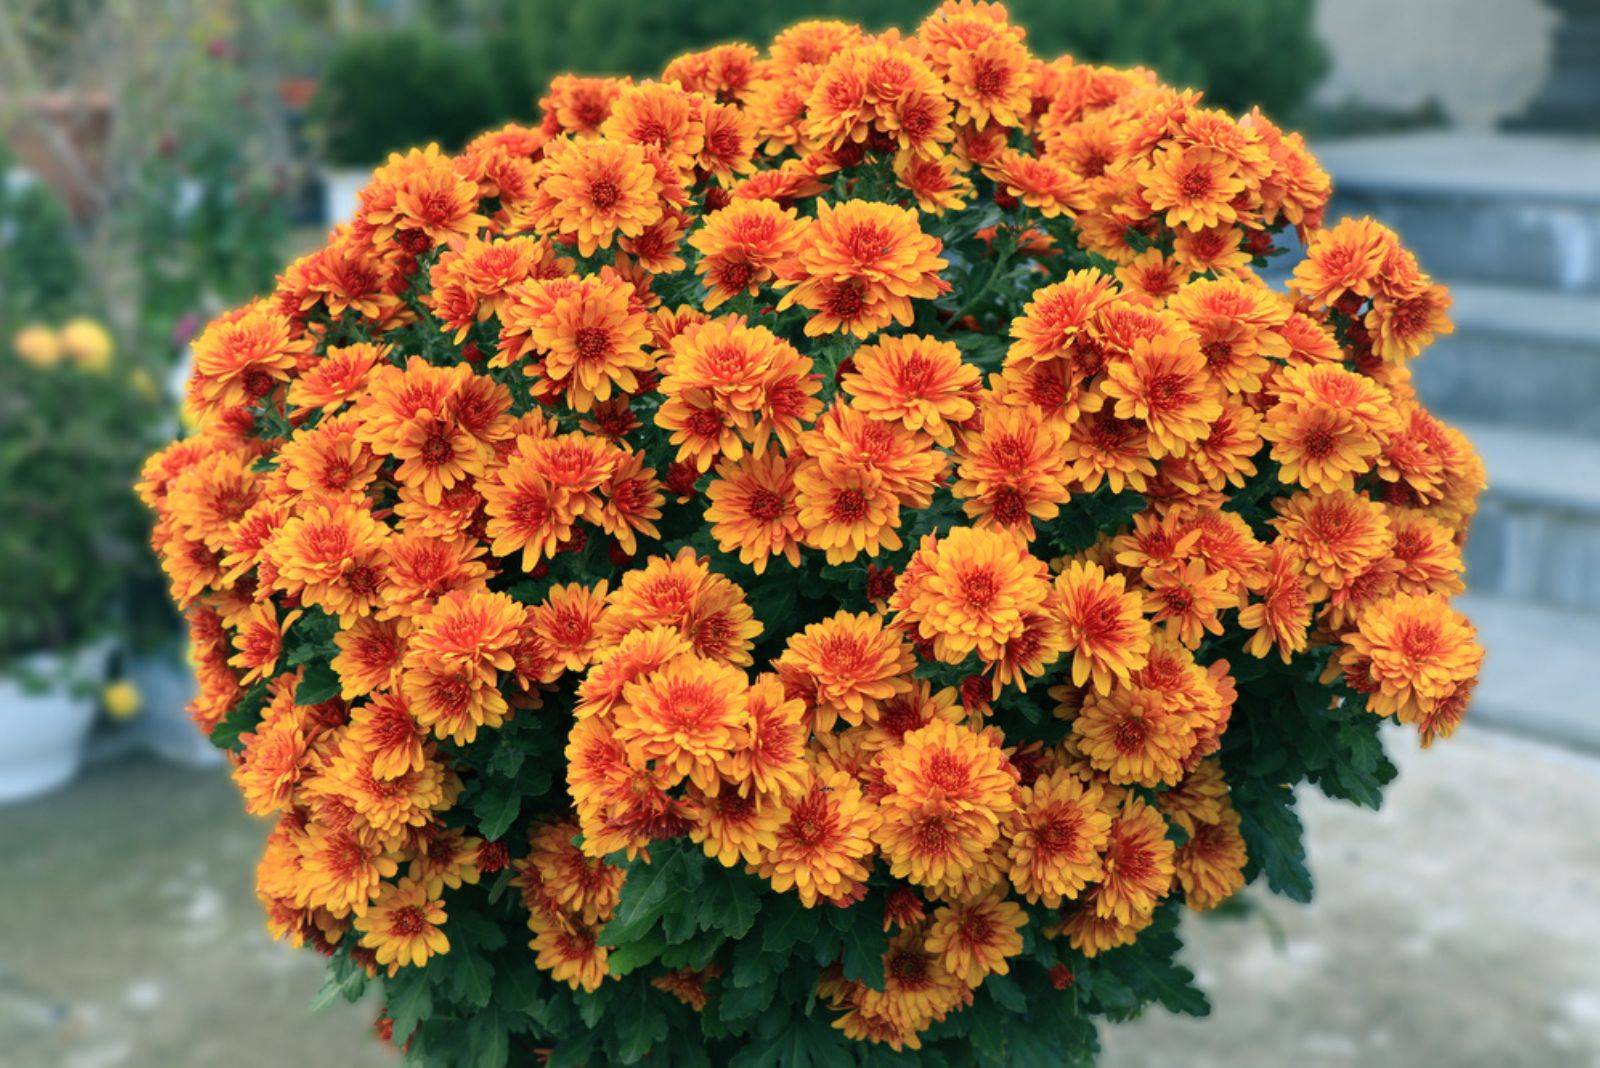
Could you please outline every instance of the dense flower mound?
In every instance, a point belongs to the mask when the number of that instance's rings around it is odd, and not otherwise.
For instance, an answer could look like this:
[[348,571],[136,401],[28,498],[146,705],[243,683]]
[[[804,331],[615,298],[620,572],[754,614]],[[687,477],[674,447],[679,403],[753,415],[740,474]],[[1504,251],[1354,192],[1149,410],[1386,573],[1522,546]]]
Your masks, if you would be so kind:
[[198,725],[231,754],[247,809],[275,820],[257,876],[271,931],[333,958],[328,996],[382,985],[384,1031],[426,1063],[846,1064],[891,1062],[1061,1064],[1092,1057],[1095,1017],[1206,1007],[1175,957],[1179,911],[1216,909],[1253,878],[1300,900],[1310,896],[1292,785],[1375,806],[1392,774],[1377,728],[1392,717],[1430,741],[1456,730],[1482,657],[1471,626],[1449,606],[1483,470],[1466,441],[1419,406],[1406,364],[1448,325],[1448,298],[1387,229],[1369,220],[1323,224],[1330,183],[1300,141],[1258,113],[1230,117],[1147,73],[1036,58],[999,4],[942,5],[911,35],[806,21],[760,50],[737,43],[678,58],[654,81],[562,76],[550,88],[539,125],[488,132],[454,157],[430,147],[390,157],[324,247],[289,266],[271,295],[220,317],[195,341],[187,437],[151,459],[139,489],[159,518],[154,538],[192,631]]

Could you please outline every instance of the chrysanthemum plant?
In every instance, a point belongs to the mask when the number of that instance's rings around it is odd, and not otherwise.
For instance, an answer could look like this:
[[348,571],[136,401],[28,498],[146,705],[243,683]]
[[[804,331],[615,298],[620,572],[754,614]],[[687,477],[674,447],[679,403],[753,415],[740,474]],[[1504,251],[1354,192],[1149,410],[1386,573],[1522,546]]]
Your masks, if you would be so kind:
[[[674,60],[658,81],[560,77],[537,125],[485,133],[454,158],[430,148],[390,157],[326,247],[290,265],[271,296],[219,318],[198,340],[188,405],[200,430],[151,460],[142,485],[176,597],[189,614],[200,690],[192,715],[232,757],[248,810],[276,819],[258,870],[271,932],[332,958],[324,1001],[378,989],[384,1034],[425,1064],[1059,1065],[1093,1058],[1096,1019],[1208,1008],[1177,956],[1181,913],[1215,909],[1253,879],[1302,902],[1310,897],[1294,785],[1374,807],[1393,774],[1378,729],[1390,717],[1433,739],[1457,727],[1482,654],[1450,604],[1482,470],[1466,441],[1418,405],[1405,364],[1446,324],[1447,298],[1386,229],[1368,220],[1322,225],[1330,185],[1301,142],[1258,113],[1230,117],[1147,73],[1035,58],[998,4],[946,3],[910,35],[803,22],[761,51],[731,44]],[[1299,259],[1283,292],[1258,274],[1282,253]]]

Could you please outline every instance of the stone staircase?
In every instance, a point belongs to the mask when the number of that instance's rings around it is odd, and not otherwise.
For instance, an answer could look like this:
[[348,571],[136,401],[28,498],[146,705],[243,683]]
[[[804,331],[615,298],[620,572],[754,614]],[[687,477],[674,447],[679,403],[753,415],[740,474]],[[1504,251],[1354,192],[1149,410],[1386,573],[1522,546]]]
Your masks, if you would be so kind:
[[1419,390],[1432,410],[1471,436],[1488,469],[1490,482],[1466,551],[1470,595],[1461,599],[1489,652],[1472,714],[1478,719],[1600,750],[1600,492],[1600,139],[1495,134],[1427,133],[1333,143],[1316,151],[1336,183],[1332,216],[1369,214],[1395,229],[1432,275],[1453,288],[1455,333],[1439,340],[1413,367]]

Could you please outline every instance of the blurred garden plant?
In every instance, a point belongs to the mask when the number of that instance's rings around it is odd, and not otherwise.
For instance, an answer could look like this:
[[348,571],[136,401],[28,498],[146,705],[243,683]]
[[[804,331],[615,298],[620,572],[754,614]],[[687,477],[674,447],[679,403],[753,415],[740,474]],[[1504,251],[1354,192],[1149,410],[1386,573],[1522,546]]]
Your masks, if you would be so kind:
[[[10,326],[0,357],[0,553],[0,673],[15,667],[27,653],[74,650],[114,631],[123,619],[129,578],[148,557],[143,546],[147,524],[126,484],[139,467],[140,455],[162,431],[153,415],[161,405],[150,374],[116,361],[114,341],[103,322],[71,313],[82,306],[82,265],[69,216],[61,200],[39,182],[14,175],[0,184],[0,322]],[[0,174],[12,173],[0,142]]]
[[[176,404],[169,385],[195,327],[220,306],[271,286],[286,231],[283,167],[270,165],[276,101],[263,98],[259,80],[236,45],[257,5],[187,2],[135,5],[21,0],[0,10],[0,128],[33,147],[29,162],[69,191],[77,212],[0,144],[0,463],[0,664],[34,650],[64,651],[113,632],[125,652],[175,644],[182,634],[161,594],[160,571],[148,546],[149,520],[130,490],[144,452],[176,427]],[[110,107],[103,123],[83,119]],[[127,709],[125,695],[106,706]]]
[[[1096,1018],[1123,1020],[1151,1004],[1202,1015],[1208,1004],[1177,957],[1179,912],[1214,910],[1254,878],[1299,901],[1311,893],[1292,787],[1375,806],[1392,775],[1377,728],[1392,716],[1430,741],[1456,730],[1482,658],[1470,625],[1449,605],[1483,472],[1468,443],[1417,403],[1406,364],[1448,326],[1448,298],[1390,232],[1367,219],[1323,225],[1330,183],[1300,141],[1254,110],[1236,116],[1134,70],[1035,57],[1000,5],[947,2],[909,35],[814,20],[782,32],[765,51],[736,43],[678,57],[653,81],[560,75],[543,98],[541,122],[482,134],[453,156],[432,145],[390,156],[326,246],[290,264],[272,294],[220,316],[198,337],[187,406],[197,433],[151,457],[141,482],[174,596],[188,614],[200,674],[194,719],[230,755],[248,809],[276,820],[257,872],[273,933],[332,958],[324,1002],[381,988],[384,1030],[418,1064],[1063,1065],[1093,1057]],[[1305,251],[1285,294],[1255,272],[1296,245]]]

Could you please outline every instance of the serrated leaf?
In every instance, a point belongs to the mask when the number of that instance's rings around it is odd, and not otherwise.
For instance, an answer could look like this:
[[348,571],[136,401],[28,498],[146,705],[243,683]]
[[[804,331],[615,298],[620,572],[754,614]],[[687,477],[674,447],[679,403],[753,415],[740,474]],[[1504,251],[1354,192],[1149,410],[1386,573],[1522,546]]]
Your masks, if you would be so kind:
[[339,696],[342,688],[342,682],[329,663],[320,661],[308,665],[295,693],[295,703],[304,706],[315,705]]
[[639,983],[635,998],[626,1004],[626,1011],[618,1014],[614,1021],[618,1043],[616,1051],[621,1063],[628,1064],[636,1063],[644,1058],[656,1043],[665,1039],[668,1033],[668,1022],[661,1010],[654,989],[647,984]]
[[646,863],[641,859],[630,866],[613,916],[600,935],[605,943],[619,946],[643,937],[680,894],[679,881],[683,868],[682,853],[675,849],[660,849],[654,863]]
[[982,989],[986,990],[995,1002],[1009,1011],[1019,1013],[1027,1010],[1027,998],[1015,979],[1009,975],[990,974],[984,981]]
[[1241,818],[1240,828],[1251,860],[1259,863],[1272,890],[1301,903],[1310,902],[1313,892],[1313,881],[1305,863],[1302,825],[1294,809],[1294,794],[1288,787],[1245,780],[1234,787],[1232,797]]
[[243,734],[254,732],[260,722],[268,691],[267,683],[263,681],[257,683],[244,693],[231,711],[214,727],[209,739],[216,747],[237,752],[244,748]]
[[324,1011],[336,1001],[342,999],[353,1002],[359,999],[366,990],[367,977],[364,971],[345,960],[340,960],[331,966],[322,986],[312,1000],[309,1008],[314,1012]]
[[421,969],[402,969],[397,977],[386,982],[386,1011],[393,1023],[393,1033],[397,1044],[403,1044],[420,1022],[432,1015],[433,1003],[431,980]]
[[585,1068],[589,1063],[600,1037],[597,1033],[590,1032],[560,1041],[554,1046],[546,1063],[549,1068]]
[[624,976],[640,967],[657,959],[667,944],[666,940],[660,931],[650,930],[642,937],[624,942],[611,950],[608,955],[607,964],[609,973],[618,977]]
[[452,960],[453,990],[455,997],[481,1009],[488,1006],[493,996],[495,968],[487,959],[476,953],[458,950],[447,957]]
[[769,974],[764,980],[743,986],[724,984],[718,999],[718,1011],[721,1018],[730,1022],[746,1019],[765,1011],[771,1004],[776,993],[777,985]]
[[882,990],[885,984],[884,955],[887,950],[887,938],[876,916],[876,910],[867,910],[859,907],[845,911],[854,914],[855,923],[840,935],[842,967],[846,978],[865,983],[874,990]]
[[497,1012],[490,1010],[475,1015],[465,1030],[468,1037],[469,1062],[472,1068],[504,1068],[510,1057],[509,1035]]
[[528,748],[514,739],[505,739],[496,749],[488,764],[489,770],[505,778],[515,778],[522,767],[528,753]]
[[717,865],[709,865],[705,874],[698,897],[700,902],[698,921],[702,929],[719,931],[733,939],[743,939],[753,926],[761,908],[761,900],[757,880],[740,872]]
[[816,910],[806,908],[794,894],[785,893],[769,900],[763,909],[762,945],[769,953],[784,953],[798,943],[809,939],[815,935],[819,922]]

